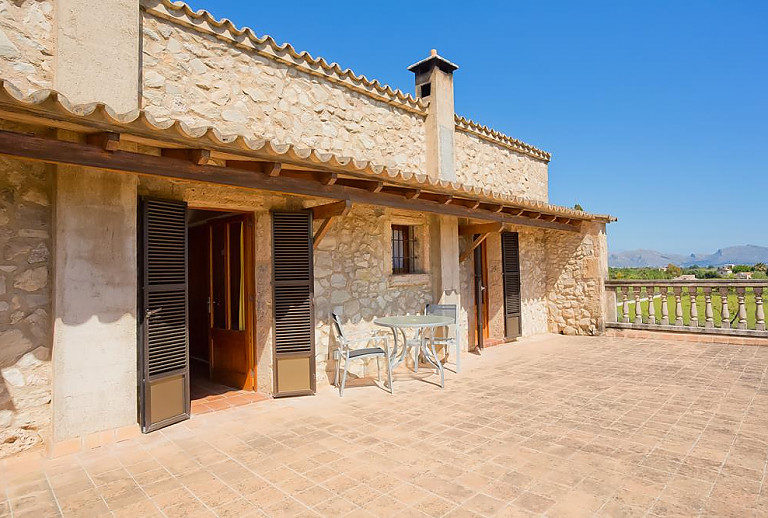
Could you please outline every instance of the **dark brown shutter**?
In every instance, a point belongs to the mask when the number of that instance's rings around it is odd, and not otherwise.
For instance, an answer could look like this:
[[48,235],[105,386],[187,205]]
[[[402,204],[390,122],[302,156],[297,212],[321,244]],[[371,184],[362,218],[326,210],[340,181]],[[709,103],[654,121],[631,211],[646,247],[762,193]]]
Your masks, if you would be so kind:
[[505,332],[506,338],[513,338],[521,336],[521,298],[519,252],[519,244],[518,233],[510,232],[504,232],[501,234],[502,240],[502,250],[504,297],[505,321]]
[[310,212],[292,213],[274,212],[272,216],[273,230],[273,267],[275,342],[275,396],[310,394],[315,392],[313,277],[312,221]]
[[186,204],[182,202],[148,199],[142,199],[140,203],[140,220],[139,311],[138,315],[139,331],[139,371],[140,375],[139,400],[139,411],[142,430],[146,433],[188,418],[190,413],[188,342],[187,293],[187,263]]

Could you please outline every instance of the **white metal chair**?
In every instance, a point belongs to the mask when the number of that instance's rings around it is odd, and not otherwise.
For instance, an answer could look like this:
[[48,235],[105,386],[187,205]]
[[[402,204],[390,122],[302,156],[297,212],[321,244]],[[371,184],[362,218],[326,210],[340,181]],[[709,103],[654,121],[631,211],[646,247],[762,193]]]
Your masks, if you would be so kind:
[[[378,374],[378,381],[381,382],[381,372],[380,359],[384,358],[387,370],[389,391],[393,393],[389,340],[387,336],[381,336],[373,335],[357,337],[348,337],[344,334],[340,319],[337,314],[332,313],[332,326],[336,333],[339,346],[335,353],[336,364],[335,379],[334,383],[339,389],[340,398],[343,396],[350,360],[376,358]],[[379,342],[383,344],[383,347],[371,347],[356,349],[349,347],[353,344],[368,344],[372,342],[374,343]],[[344,369],[343,376],[339,385],[339,378],[341,361],[344,360]]]
[[[442,345],[444,348],[446,361],[448,356],[448,347],[453,345],[455,353],[455,372],[459,374],[460,370],[461,347],[460,340],[460,325],[458,319],[458,309],[456,304],[427,304],[425,310],[425,315],[434,315],[448,317],[453,319],[453,324],[448,326],[448,334],[444,337],[433,337],[434,345]],[[453,328],[453,336],[451,336],[451,328]]]

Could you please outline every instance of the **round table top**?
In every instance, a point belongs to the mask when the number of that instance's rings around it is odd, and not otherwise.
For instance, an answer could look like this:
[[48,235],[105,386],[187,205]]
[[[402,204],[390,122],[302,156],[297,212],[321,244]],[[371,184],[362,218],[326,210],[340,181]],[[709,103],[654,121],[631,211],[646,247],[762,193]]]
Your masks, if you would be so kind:
[[374,324],[387,327],[396,328],[424,328],[439,327],[449,325],[453,323],[453,319],[449,317],[434,315],[408,315],[406,316],[393,316],[374,319]]

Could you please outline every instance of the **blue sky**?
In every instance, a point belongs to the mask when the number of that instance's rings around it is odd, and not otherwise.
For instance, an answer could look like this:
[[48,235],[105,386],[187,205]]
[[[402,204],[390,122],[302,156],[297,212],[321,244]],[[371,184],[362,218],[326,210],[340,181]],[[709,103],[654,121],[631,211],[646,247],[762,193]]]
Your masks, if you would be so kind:
[[190,0],[190,4],[284,42],[407,92],[413,92],[413,75],[405,67],[426,56],[432,47],[461,67],[455,74],[455,106],[460,114],[551,152],[550,202],[570,206],[578,202],[588,211],[614,214],[620,220],[607,228],[611,251],[645,248],[677,253],[712,252],[721,247],[740,244],[768,245],[768,28],[768,1],[615,1],[479,2],[454,1],[320,2],[258,2],[227,0]]

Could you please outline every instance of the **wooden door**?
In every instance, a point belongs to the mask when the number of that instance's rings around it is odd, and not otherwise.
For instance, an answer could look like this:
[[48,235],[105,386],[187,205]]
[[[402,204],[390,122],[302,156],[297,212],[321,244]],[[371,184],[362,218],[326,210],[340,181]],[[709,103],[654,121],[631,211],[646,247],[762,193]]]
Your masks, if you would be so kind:
[[142,198],[140,202],[139,219],[139,294],[138,298],[139,372],[139,416],[142,432],[147,433],[190,417],[187,293],[187,260],[186,203],[180,202]]
[[274,212],[272,216],[273,236],[273,291],[275,362],[275,396],[285,396],[311,394],[315,393],[315,381],[313,279],[312,214],[308,212]]
[[242,389],[253,390],[255,385],[254,357],[252,344],[253,328],[253,301],[251,218],[247,215],[238,215],[233,217],[214,221],[206,225],[208,231],[209,269],[208,283],[209,293],[209,343],[210,375],[211,381]]
[[513,232],[503,232],[501,236],[502,238],[502,260],[504,299],[505,322],[505,335],[507,339],[511,339],[521,336],[521,280],[519,258],[519,243],[518,234]]
[[475,307],[476,327],[475,332],[476,344],[481,350],[484,346],[484,342],[489,336],[488,290],[488,281],[486,245],[485,241],[474,249],[474,261]]

